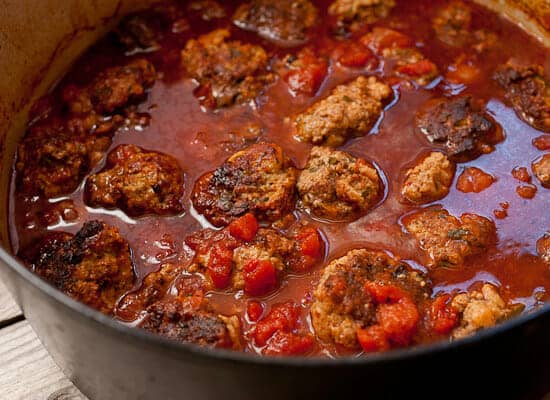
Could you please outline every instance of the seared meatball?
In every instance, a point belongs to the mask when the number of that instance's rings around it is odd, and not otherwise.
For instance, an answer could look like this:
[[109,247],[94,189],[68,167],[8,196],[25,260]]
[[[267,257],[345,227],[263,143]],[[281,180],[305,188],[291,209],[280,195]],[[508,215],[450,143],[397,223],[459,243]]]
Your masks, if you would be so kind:
[[184,189],[184,181],[183,172],[179,166],[177,160],[168,155],[151,151],[147,151],[133,145],[120,145],[109,154],[106,167],[103,171],[89,177],[86,183],[85,191],[87,204],[93,207],[104,207],[108,209],[118,207],[131,216],[141,216],[147,214],[155,214],[164,215],[181,213],[183,209],[182,201]]
[[532,164],[532,169],[534,174],[544,187],[550,188],[550,154],[546,154],[537,160]]
[[317,144],[323,144],[336,147],[342,145],[348,138],[366,134],[373,127],[380,117],[384,106],[392,97],[393,93],[391,87],[377,78],[360,76],[350,83],[337,86],[327,98],[319,101],[297,116],[294,121],[297,131],[297,138],[302,141]]
[[73,131],[60,121],[46,121],[31,128],[18,147],[17,154],[16,168],[18,181],[18,189],[28,194],[42,194],[49,198],[71,193],[77,188],[84,177],[101,159],[111,143],[111,136],[101,136],[80,134]]
[[356,25],[373,23],[380,19],[387,17],[395,4],[395,0],[335,0],[329,7],[329,14],[337,17],[340,24],[343,25],[348,26],[353,30],[355,29]]
[[506,97],[511,104],[518,115],[527,123],[537,129],[546,132],[550,132],[550,84],[548,80],[545,76],[544,68],[540,65],[536,65],[526,66],[515,60],[509,60],[506,65],[499,69],[495,75],[497,82],[505,89]]
[[416,127],[433,143],[444,144],[448,155],[454,159],[461,160],[470,159],[492,150],[494,140],[495,125],[470,96],[463,96],[450,99],[436,99],[429,101],[417,115],[416,120]]
[[147,314],[138,326],[153,333],[161,335],[172,340],[187,343],[191,343],[206,347],[225,348],[239,348],[240,321],[237,316],[227,317],[202,309],[195,309],[182,297],[168,298],[153,304],[147,308]]
[[496,242],[496,229],[493,221],[475,214],[463,214],[459,219],[449,214],[447,210],[436,208],[427,208],[406,217],[403,222],[405,227],[415,238],[423,250],[427,252],[430,257],[432,266],[453,266],[463,264],[466,258],[483,252],[487,247]]
[[137,59],[122,66],[118,66],[106,69],[97,75],[88,86],[81,88],[70,86],[64,89],[63,94],[64,100],[72,113],[77,114],[87,113],[94,111],[100,114],[110,114],[136,101],[143,100],[146,94],[146,90],[155,84],[156,77],[156,72],[152,63],[144,59]]
[[214,108],[220,108],[251,101],[261,94],[265,87],[274,80],[274,75],[268,71],[269,59],[264,49],[259,46],[248,44],[243,44],[238,41],[227,41],[230,35],[229,30],[219,29],[195,39],[189,40],[182,52],[182,63],[188,74],[200,84],[198,92],[203,98],[201,99],[203,103]]
[[491,327],[502,321],[515,315],[522,310],[522,306],[508,306],[501,297],[495,287],[489,284],[484,284],[480,291],[473,291],[469,293],[462,293],[455,296],[451,303],[451,307],[458,311],[459,315],[459,326],[454,329],[452,333],[453,338],[457,339],[465,337],[475,333],[479,330]]
[[195,184],[192,195],[192,201],[196,210],[215,226],[223,226],[228,224],[234,219],[251,211],[260,221],[274,221],[282,217],[293,209],[297,171],[278,145],[267,143],[258,143],[234,154],[214,171],[203,175]]
[[332,220],[350,220],[358,217],[365,213],[379,200],[382,189],[382,184],[376,169],[363,159],[355,157],[347,153],[324,147],[313,147],[307,165],[300,175],[297,186],[298,191],[303,204],[316,216]]
[[438,39],[450,46],[459,47],[463,46],[468,40],[471,33],[470,28],[472,16],[471,15],[471,8],[461,1],[453,1],[441,9],[440,9],[433,21],[433,27]]
[[270,228],[259,228],[257,222],[252,214],[247,214],[220,231],[208,229],[197,232],[186,239],[186,244],[195,251],[195,257],[189,269],[190,272],[205,272],[213,287],[219,289],[231,288],[232,292],[243,289],[246,294],[257,296],[265,295],[277,287],[283,273],[291,272],[298,273],[307,271],[322,258],[323,246],[319,233],[315,228],[305,225],[297,225],[285,234]]
[[426,203],[438,200],[446,196],[453,181],[455,170],[454,164],[449,160],[447,156],[439,152],[432,152],[415,166],[406,172],[405,181],[402,188],[402,193],[405,198],[411,202],[419,204]]
[[86,222],[76,235],[60,232],[52,232],[37,244],[20,255],[28,263],[32,270],[57,288],[71,297],[88,305],[106,314],[112,314],[119,298],[133,287],[135,277],[128,243],[120,234],[117,229],[99,221]]
[[[333,342],[350,349],[359,349],[358,331],[381,323],[379,311],[382,302],[365,287],[369,285],[390,286],[397,292],[401,292],[413,302],[417,303],[427,298],[429,293],[429,286],[424,276],[417,272],[410,269],[407,265],[392,258],[385,253],[360,249],[350,251],[344,256],[333,261],[326,266],[314,294],[314,298],[311,310],[312,323],[318,337],[325,342]],[[412,327],[408,327],[409,332],[401,332],[407,336],[413,334],[416,324]]]
[[317,8],[308,0],[281,0],[277,1],[265,0],[253,0],[240,6],[234,15],[233,20],[236,25],[243,29],[257,32],[261,37],[288,45],[299,44],[307,40],[307,30],[313,26],[317,20]]

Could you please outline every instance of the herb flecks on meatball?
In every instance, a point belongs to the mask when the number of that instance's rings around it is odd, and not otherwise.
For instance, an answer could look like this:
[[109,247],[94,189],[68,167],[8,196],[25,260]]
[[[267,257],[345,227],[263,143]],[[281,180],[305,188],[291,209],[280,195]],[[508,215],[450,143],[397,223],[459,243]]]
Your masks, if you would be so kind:
[[269,143],[258,143],[234,154],[215,170],[204,175],[196,182],[191,199],[196,210],[215,226],[225,226],[235,219],[249,212],[253,213],[260,221],[274,221],[281,218],[293,210],[295,199],[295,187],[297,176],[297,171],[278,145]]
[[356,219],[373,207],[380,198],[383,188],[378,171],[370,164],[362,158],[357,158],[347,153],[324,147],[313,147],[307,165],[300,175],[297,186],[300,197],[304,206],[308,208],[315,216],[335,221]]
[[182,64],[191,78],[195,79],[200,85],[195,93],[203,104],[212,108],[221,108],[253,101],[264,91],[265,87],[274,81],[274,75],[268,70],[269,62],[268,55],[262,47],[229,40],[230,34],[227,29],[218,29],[210,33],[188,41],[182,53]]
[[277,1],[265,0],[253,0],[240,6],[234,14],[233,19],[234,23],[240,28],[258,33],[263,38],[287,45],[295,45],[303,43],[308,39],[307,35],[308,29],[314,26],[317,21],[318,12],[315,6],[308,0],[281,0]]
[[390,101],[394,94],[391,87],[376,77],[365,77],[361,76],[349,83],[337,86],[328,96],[314,104],[295,118],[296,136],[300,141],[337,147],[343,144],[347,139],[367,134],[374,126],[382,114],[384,105]]
[[426,278],[403,263],[382,252],[360,249],[350,251],[344,256],[334,260],[326,266],[314,294],[314,299],[311,309],[312,324],[318,337],[325,342],[332,342],[350,349],[362,348],[366,352],[390,350],[390,348],[409,345],[413,342],[420,318],[418,305],[429,297],[430,288]]
[[85,191],[87,204],[93,207],[103,207],[108,209],[119,208],[131,216],[140,216],[149,214],[166,215],[180,214],[183,210],[184,175],[176,159],[168,155],[157,152],[145,150],[133,145],[120,145],[109,154],[106,166],[104,170],[89,177],[86,183]]
[[426,137],[432,143],[444,145],[448,156],[457,161],[462,161],[475,158],[479,155],[493,151],[495,145],[500,139],[495,124],[482,109],[480,104],[468,95],[449,99],[434,99],[425,104],[416,116],[416,126]]
[[496,229],[494,222],[484,217],[474,214],[463,214],[459,219],[452,215],[445,209],[437,208],[427,208],[407,216],[403,220],[404,227],[417,241],[422,249],[427,253],[433,266],[459,266],[463,264],[467,257],[477,255],[483,252],[497,241]]
[[99,221],[92,221],[84,224],[81,230],[74,235],[61,232],[51,232],[33,246],[21,254],[22,258],[27,262],[33,271],[57,288],[71,297],[106,314],[112,314],[119,298],[133,287],[135,278],[129,245],[125,239],[121,236],[117,229]]
[[432,152],[411,169],[406,172],[405,179],[401,192],[406,199],[413,203],[420,204],[432,202],[441,199],[447,195],[454,178],[455,168],[454,164],[449,160],[447,156],[439,152]]

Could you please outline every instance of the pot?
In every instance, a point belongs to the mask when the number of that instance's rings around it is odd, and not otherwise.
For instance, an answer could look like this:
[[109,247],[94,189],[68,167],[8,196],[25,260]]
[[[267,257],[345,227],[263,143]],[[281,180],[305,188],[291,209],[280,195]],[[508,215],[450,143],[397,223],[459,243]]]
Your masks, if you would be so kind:
[[[263,358],[248,354],[208,349],[172,342],[123,325],[65,296],[25,268],[10,252],[7,221],[9,180],[15,147],[24,129],[30,104],[45,93],[83,51],[108,30],[124,15],[146,5],[147,1],[74,0],[8,1],[2,4],[0,19],[0,158],[2,165],[0,180],[0,195],[4,203],[0,210],[0,276],[6,284],[37,334],[56,362],[81,391],[92,399],[231,399],[332,398],[356,395],[369,398],[432,397],[444,398],[467,397],[540,398],[550,387],[550,303],[529,315],[522,316],[463,340],[394,351],[365,358],[322,359],[318,358]],[[547,0],[479,0],[485,5],[515,21],[550,47],[550,7]]]

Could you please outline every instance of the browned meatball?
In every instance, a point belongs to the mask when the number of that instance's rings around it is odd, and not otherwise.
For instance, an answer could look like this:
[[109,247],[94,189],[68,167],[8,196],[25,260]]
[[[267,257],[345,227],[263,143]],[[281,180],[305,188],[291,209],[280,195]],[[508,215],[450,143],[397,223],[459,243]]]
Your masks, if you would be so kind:
[[297,116],[294,121],[297,131],[297,138],[302,141],[317,144],[322,144],[336,147],[342,145],[348,138],[366,134],[375,124],[381,116],[384,105],[389,102],[393,95],[391,87],[377,78],[360,76],[352,82],[337,86],[327,98],[319,101]]
[[111,143],[111,136],[101,136],[80,134],[72,131],[61,121],[46,121],[31,128],[18,147],[17,154],[16,168],[18,180],[18,189],[29,194],[42,194],[50,198],[73,192],[79,185],[84,177],[101,159]]
[[427,208],[406,217],[403,222],[405,227],[415,238],[423,250],[427,252],[430,257],[432,266],[451,266],[463,264],[466,258],[481,253],[489,246],[497,242],[496,229],[493,221],[475,214],[463,214],[459,219],[449,214],[447,210],[436,208]]
[[257,32],[261,37],[288,45],[296,45],[304,42],[307,38],[307,30],[316,24],[317,18],[317,8],[308,0],[281,0],[277,1],[267,0],[253,0],[240,6],[233,16],[233,20],[236,25],[243,29]]
[[532,164],[532,169],[534,174],[544,187],[550,188],[550,154],[545,154],[537,160]]
[[302,202],[315,216],[332,220],[349,220],[357,218],[368,211],[380,198],[383,187],[377,171],[373,166],[363,159],[355,157],[347,153],[324,147],[313,147],[307,165],[298,178],[297,188]]
[[550,84],[548,80],[545,76],[544,68],[540,65],[536,65],[526,66],[515,60],[509,60],[507,64],[498,70],[495,75],[495,79],[506,90],[506,97],[511,104],[518,115],[527,123],[537,129],[546,132],[550,132]]
[[138,326],[153,333],[158,334],[175,341],[195,344],[206,347],[225,348],[240,348],[240,343],[238,337],[240,333],[240,322],[237,316],[227,317],[216,314],[207,310],[195,309],[184,299],[180,297],[168,298],[153,304],[147,308],[147,314]]
[[117,207],[125,211],[128,215],[137,216],[148,214],[168,215],[181,213],[183,209],[184,179],[183,173],[176,159],[168,155],[157,152],[147,151],[133,145],[120,145],[109,154],[106,167],[103,171],[90,176],[86,183],[85,191],[87,204],[93,207],[103,207],[109,209]]
[[429,101],[417,115],[416,120],[416,126],[431,142],[444,145],[449,156],[458,160],[464,160],[474,158],[493,149],[492,145],[498,140],[495,136],[495,125],[489,117],[482,111],[480,106],[469,96],[462,96],[450,99],[436,99]]
[[135,277],[128,243],[120,234],[117,229],[99,221],[92,221],[84,224],[81,230],[74,235],[61,232],[54,232],[48,235],[35,246],[22,254],[22,258],[27,261],[34,272],[71,297],[88,305],[106,314],[112,314],[119,298],[133,287]]
[[291,211],[293,207],[297,171],[278,145],[267,143],[260,143],[251,146],[233,155],[214,171],[202,176],[195,184],[192,196],[193,205],[198,212],[202,214],[215,226],[222,226],[226,225],[236,218],[251,211],[261,221],[275,221]]
[[357,338],[357,330],[365,328],[376,323],[376,302],[365,288],[367,283],[388,284],[394,285],[407,293],[416,303],[428,298],[430,288],[425,277],[419,273],[410,269],[406,264],[392,258],[383,252],[371,251],[365,249],[351,250],[344,256],[330,262],[324,270],[319,283],[314,293],[314,299],[311,308],[312,323],[318,337],[325,342],[333,342],[351,349],[357,349],[359,345]]
[[395,4],[395,0],[335,0],[329,7],[329,14],[337,17],[340,24],[343,25],[348,25],[353,31],[359,24],[371,24],[382,18],[387,17]]
[[472,16],[471,15],[471,8],[461,1],[453,1],[441,9],[439,11],[433,20],[433,25],[437,38],[449,46],[457,47],[461,47],[468,41],[471,34],[472,34],[470,28]]
[[406,172],[405,181],[402,188],[402,193],[405,198],[411,202],[419,204],[435,201],[445,197],[448,193],[454,177],[455,167],[453,163],[443,154],[439,152],[432,152],[414,167],[410,169]]
[[451,307],[458,311],[459,315],[459,326],[454,329],[452,333],[453,338],[457,339],[465,337],[473,334],[479,330],[488,328],[521,312],[523,307],[520,305],[507,305],[500,295],[495,287],[489,284],[484,284],[480,291],[473,291],[469,293],[462,293],[455,296],[451,303]]
[[182,52],[182,63],[188,74],[200,84],[198,93],[202,98],[203,103],[214,108],[226,107],[235,104],[245,103],[253,100],[263,92],[264,88],[274,80],[274,76],[268,69],[269,59],[264,49],[259,46],[248,44],[243,44],[238,41],[227,41],[230,35],[229,30],[219,29],[195,39],[189,40]]

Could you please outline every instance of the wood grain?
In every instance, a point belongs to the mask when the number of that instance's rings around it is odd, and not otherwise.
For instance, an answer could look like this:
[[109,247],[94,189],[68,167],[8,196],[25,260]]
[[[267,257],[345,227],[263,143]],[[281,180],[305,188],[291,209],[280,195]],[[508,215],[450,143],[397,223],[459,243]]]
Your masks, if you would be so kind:
[[21,311],[17,305],[16,305],[7,289],[0,280],[0,327],[1,327],[19,317],[23,317]]
[[87,400],[64,375],[51,358],[26,320],[22,321],[0,329],[0,378],[1,398],[7,400],[39,399],[50,400]]

